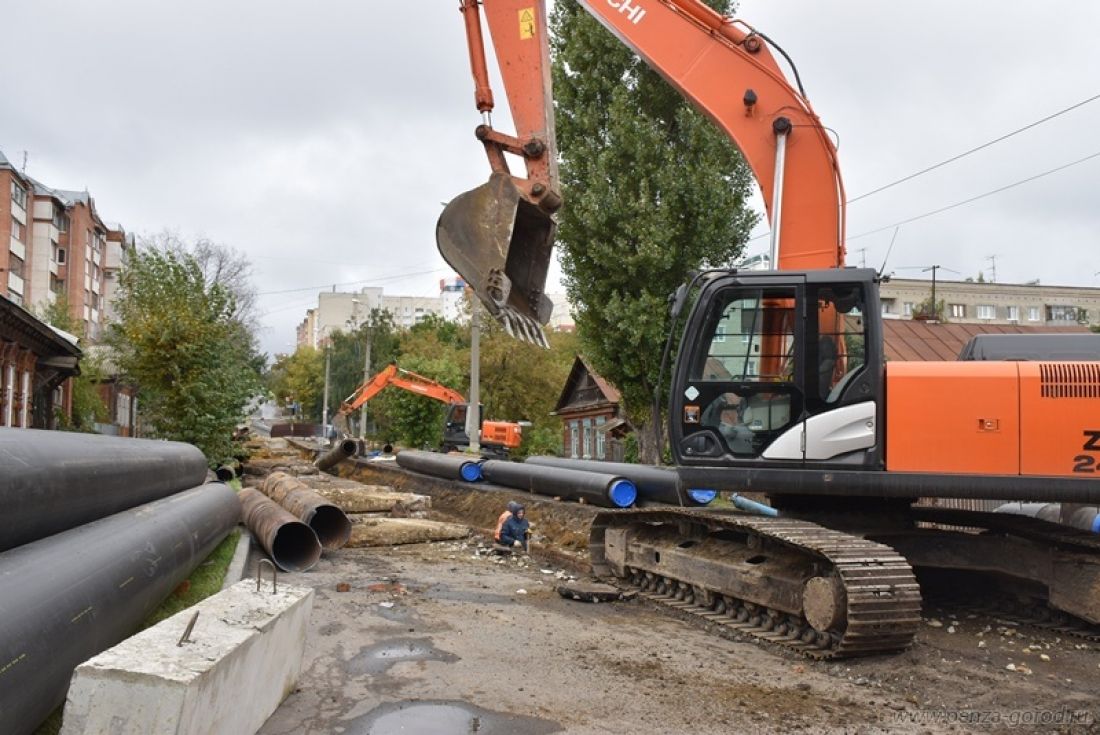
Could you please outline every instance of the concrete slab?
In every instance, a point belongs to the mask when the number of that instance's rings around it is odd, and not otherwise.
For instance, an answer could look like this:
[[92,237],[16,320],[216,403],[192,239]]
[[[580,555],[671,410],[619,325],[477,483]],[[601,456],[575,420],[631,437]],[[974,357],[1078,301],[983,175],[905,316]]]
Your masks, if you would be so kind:
[[388,546],[421,543],[464,538],[470,534],[470,529],[466,525],[411,518],[384,518],[353,515],[352,535],[347,547]]
[[[258,593],[254,580],[246,580],[140,633],[76,668],[66,702],[62,735],[89,735],[108,732],[114,735],[183,735],[244,734],[256,732],[298,682],[314,592],[309,588],[281,585],[275,594],[267,581]],[[200,614],[187,642],[177,645],[196,609]]]

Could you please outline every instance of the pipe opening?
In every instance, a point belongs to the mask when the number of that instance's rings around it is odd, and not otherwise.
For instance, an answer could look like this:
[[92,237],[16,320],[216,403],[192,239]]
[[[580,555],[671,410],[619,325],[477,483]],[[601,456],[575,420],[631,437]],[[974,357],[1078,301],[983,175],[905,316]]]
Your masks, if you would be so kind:
[[228,482],[232,480],[236,477],[236,474],[232,467],[225,465],[220,465],[215,471],[215,475],[220,482]]
[[347,456],[354,456],[358,451],[358,445],[356,441],[350,439],[346,439],[340,442],[340,450]]
[[271,544],[271,555],[274,562],[284,571],[291,572],[308,571],[319,561],[322,549],[315,532],[306,524],[299,522],[287,522],[279,528]]
[[482,480],[482,472],[480,464],[475,462],[467,462],[460,467],[460,475],[463,480],[467,482],[477,482]]
[[623,479],[618,479],[611,484],[608,493],[610,499],[617,507],[628,507],[634,503],[637,497],[637,489],[633,482]]
[[309,521],[309,526],[314,532],[323,549],[332,550],[342,548],[350,539],[352,528],[351,522],[340,508],[334,505],[318,505]]
[[705,489],[700,488],[696,489],[690,489],[687,491],[690,498],[695,502],[701,505],[706,505],[712,502],[717,497],[717,491],[710,489]]

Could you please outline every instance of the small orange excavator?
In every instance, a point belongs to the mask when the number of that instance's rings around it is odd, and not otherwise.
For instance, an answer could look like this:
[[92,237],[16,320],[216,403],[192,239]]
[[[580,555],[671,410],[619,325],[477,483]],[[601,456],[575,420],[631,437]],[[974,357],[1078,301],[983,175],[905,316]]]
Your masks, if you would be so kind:
[[[440,450],[444,452],[464,449],[469,446],[469,438],[465,430],[468,403],[462,394],[436,381],[416,373],[399,368],[396,364],[392,363],[358,387],[355,392],[342,403],[334,419],[334,423],[343,433],[347,434],[347,416],[361,407],[389,385],[448,404]],[[506,457],[510,451],[519,447],[522,439],[522,426],[517,422],[489,421],[482,420],[480,442],[482,452],[488,455]]]

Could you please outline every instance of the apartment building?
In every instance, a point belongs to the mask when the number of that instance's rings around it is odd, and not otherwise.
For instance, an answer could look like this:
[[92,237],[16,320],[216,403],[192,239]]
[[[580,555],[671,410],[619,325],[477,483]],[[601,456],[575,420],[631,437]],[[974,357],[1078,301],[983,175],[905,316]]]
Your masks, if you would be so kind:
[[353,330],[366,321],[373,309],[388,310],[397,328],[408,328],[423,320],[429,315],[444,315],[444,300],[440,297],[386,295],[381,287],[366,287],[357,292],[322,292],[318,294],[317,306],[306,311],[305,317],[296,330],[297,346],[323,346],[332,332]]
[[28,211],[33,205],[33,189],[29,179],[19,171],[0,153],[0,296],[4,296],[16,305],[26,305],[29,294],[26,281],[29,269],[27,262],[31,241],[31,221]]
[[118,275],[127,256],[136,249],[136,240],[134,235],[125,231],[121,224],[113,223],[108,223],[106,237],[106,252],[104,257],[102,270],[103,282],[103,312],[105,324],[114,320],[116,316],[115,305],[118,287]]
[[[943,318],[951,323],[1019,325],[1049,327],[1100,323],[1100,288],[1041,285],[1037,283],[1021,284],[963,281],[936,281],[936,300],[943,303]],[[885,318],[910,318],[921,303],[931,298],[931,280],[893,278],[881,285],[880,293],[882,313]]]
[[85,339],[95,342],[101,338],[106,321],[109,297],[114,291],[114,277],[121,266],[125,252],[134,246],[134,240],[121,226],[105,224],[89,192],[51,188],[19,170],[0,151],[0,242],[8,245],[0,248],[0,295],[38,314],[64,296],[67,300],[71,316],[82,324]]

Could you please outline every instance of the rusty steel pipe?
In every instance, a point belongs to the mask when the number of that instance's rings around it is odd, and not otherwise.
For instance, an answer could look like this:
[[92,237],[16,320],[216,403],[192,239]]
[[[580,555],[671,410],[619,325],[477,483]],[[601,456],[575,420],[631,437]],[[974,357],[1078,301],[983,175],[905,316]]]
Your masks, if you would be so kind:
[[338,507],[293,476],[282,472],[276,472],[267,476],[259,489],[262,493],[313,529],[324,550],[333,550],[341,548],[350,540],[352,525],[346,514]]
[[341,441],[331,450],[317,459],[313,464],[320,470],[325,471],[330,469],[343,461],[356,455],[358,448],[357,442],[350,439],[346,439]]
[[0,734],[28,735],[63,701],[75,667],[133,634],[150,614],[216,547],[236,526],[241,510],[235,493],[221,483],[198,486],[21,546],[0,554]]
[[318,562],[323,549],[314,530],[254,488],[246,488],[238,494],[241,503],[244,523],[279,568],[288,572],[308,571]]
[[0,428],[0,536],[1,552],[203,484],[208,465],[202,452],[191,444],[44,430]]

